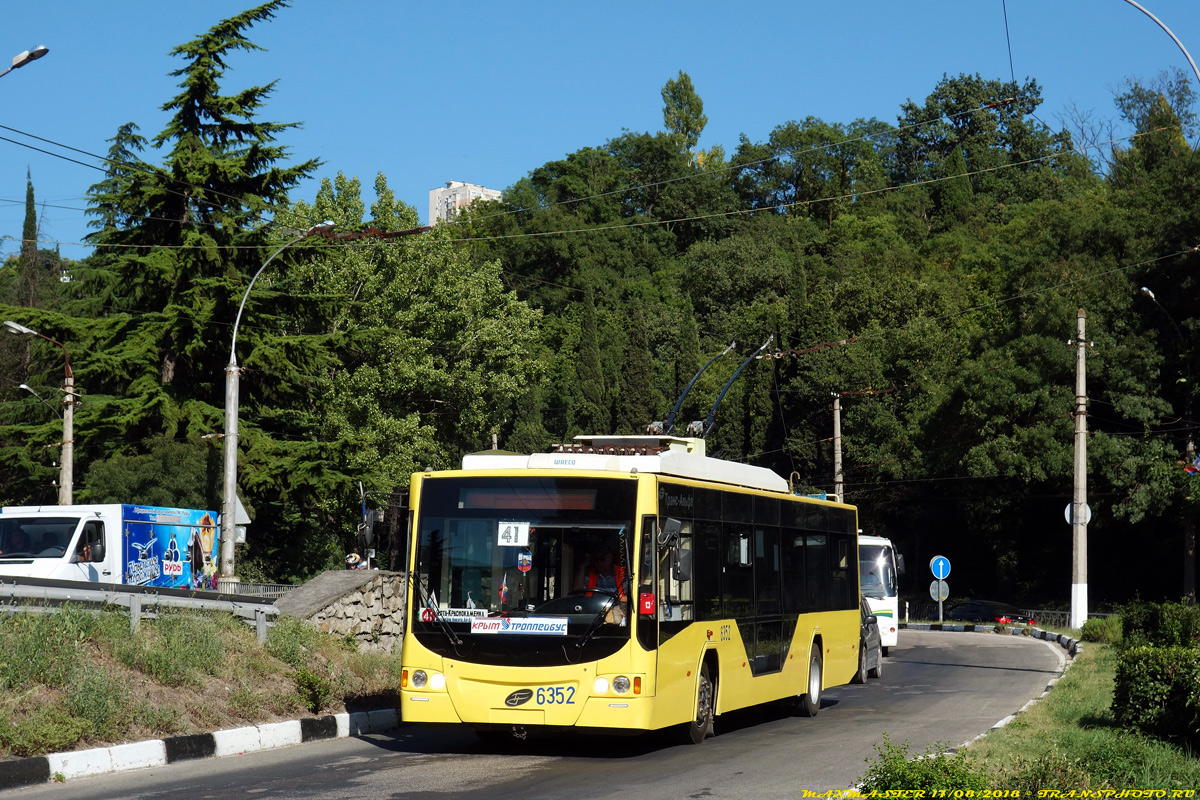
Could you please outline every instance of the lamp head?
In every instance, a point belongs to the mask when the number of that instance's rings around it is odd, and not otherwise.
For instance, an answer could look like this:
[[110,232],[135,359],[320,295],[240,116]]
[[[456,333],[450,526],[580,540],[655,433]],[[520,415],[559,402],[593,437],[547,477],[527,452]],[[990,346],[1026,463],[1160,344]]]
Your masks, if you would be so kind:
[[19,68],[34,60],[41,58],[48,53],[48,49],[43,45],[38,45],[30,50],[23,51],[13,57],[11,69]]
[[1141,293],[1147,296],[1152,300],[1156,300],[1155,294],[1147,287],[1144,286],[1140,288]]
[[3,324],[5,328],[11,332],[16,334],[37,335],[36,331],[10,320],[6,320]]

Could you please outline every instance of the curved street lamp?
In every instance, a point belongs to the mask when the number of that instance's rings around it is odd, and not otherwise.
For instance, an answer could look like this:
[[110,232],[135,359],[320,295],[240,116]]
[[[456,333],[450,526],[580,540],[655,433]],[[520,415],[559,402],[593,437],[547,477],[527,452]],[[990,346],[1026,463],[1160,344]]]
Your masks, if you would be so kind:
[[244,293],[234,322],[229,361],[226,368],[225,427],[223,437],[224,455],[223,493],[221,514],[219,587],[220,591],[236,591],[238,580],[234,573],[234,545],[237,503],[237,459],[240,368],[236,358],[236,340],[241,317],[250,292],[258,278],[270,263],[285,250],[294,244],[313,235],[320,234],[332,229],[335,223],[326,221],[308,229],[279,247],[264,261],[252,278]]
[[[72,505],[73,485],[73,408],[78,404],[76,398],[73,373],[66,348],[62,343],[16,322],[8,320],[3,322],[4,328],[15,334],[36,336],[62,348],[65,365],[63,421],[63,448],[60,461],[59,505]],[[21,387],[33,392],[23,383]]]
[[31,394],[43,404],[47,406],[51,411],[61,418],[64,415],[60,411],[39,395],[36,391],[26,384],[19,384],[19,388]]
[[11,66],[0,72],[0,77],[2,77],[10,72],[44,56],[50,51],[44,45],[38,45],[33,48],[22,52],[13,57]]

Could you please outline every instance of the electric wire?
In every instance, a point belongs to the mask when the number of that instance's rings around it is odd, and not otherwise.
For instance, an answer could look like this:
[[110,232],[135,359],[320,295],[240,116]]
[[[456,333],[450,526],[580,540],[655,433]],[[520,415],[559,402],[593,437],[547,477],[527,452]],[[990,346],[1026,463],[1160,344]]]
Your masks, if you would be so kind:
[[[683,181],[718,175],[781,160],[783,156],[776,155],[757,160],[655,182],[631,185],[586,197],[556,202],[532,209],[517,209],[475,217],[478,221],[495,217],[543,210],[636,191],[642,191]],[[948,119],[952,121],[958,118],[984,112],[1015,102],[1015,96],[984,104],[979,107],[889,129],[883,133],[870,134],[789,152],[791,159],[811,153],[876,139],[882,136],[918,128]],[[1,124],[2,129],[96,159],[109,164],[162,177],[166,174],[161,170],[145,163],[116,160]],[[74,159],[0,135],[0,141],[4,141],[106,173],[104,168]],[[224,197],[240,203],[242,198],[173,179],[176,184],[216,197]],[[101,247],[96,243],[62,241],[52,244]],[[172,222],[177,221],[151,216],[131,215],[131,218]],[[168,188],[168,192],[187,199],[188,195]],[[451,225],[463,224],[466,220],[450,220]],[[278,213],[280,209],[269,209],[261,213]]]

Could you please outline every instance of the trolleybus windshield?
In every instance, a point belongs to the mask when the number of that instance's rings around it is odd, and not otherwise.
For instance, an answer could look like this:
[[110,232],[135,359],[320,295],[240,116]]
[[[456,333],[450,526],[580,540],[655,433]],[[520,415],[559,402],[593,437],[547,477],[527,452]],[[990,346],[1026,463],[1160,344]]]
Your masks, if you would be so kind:
[[423,481],[417,523],[418,542],[411,633],[430,650],[465,661],[503,665],[548,665],[593,660],[615,652],[629,639],[632,622],[630,610],[636,481],[628,478],[606,479],[489,476],[485,477],[431,477]]

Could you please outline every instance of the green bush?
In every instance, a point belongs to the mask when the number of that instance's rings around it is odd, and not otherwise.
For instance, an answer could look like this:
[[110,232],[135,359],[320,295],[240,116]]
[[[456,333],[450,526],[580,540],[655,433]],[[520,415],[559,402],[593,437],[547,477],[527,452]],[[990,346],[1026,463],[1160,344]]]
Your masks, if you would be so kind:
[[307,709],[312,713],[317,713],[323,708],[331,703],[333,699],[333,691],[329,680],[302,667],[297,670],[295,678],[297,689]]
[[75,718],[86,721],[91,727],[90,735],[101,740],[114,740],[123,736],[133,721],[134,705],[128,689],[119,683],[103,668],[82,667],[76,672],[67,688],[65,702],[66,708]]
[[280,616],[268,632],[265,648],[270,654],[292,667],[299,668],[308,664],[312,654],[318,647],[320,634],[317,630],[298,618],[287,616]]
[[1127,648],[1117,662],[1112,710],[1116,722],[1121,727],[1168,739],[1200,742],[1200,650],[1188,647],[1160,647],[1139,646]]
[[1115,615],[1107,617],[1087,619],[1083,626],[1081,635],[1082,641],[1109,644],[1118,644],[1122,639],[1122,620],[1120,616]]
[[16,757],[27,757],[46,753],[70,750],[90,734],[91,724],[86,720],[74,718],[69,711],[58,705],[50,705],[35,709],[16,721],[7,714],[0,715],[0,747]]
[[192,613],[167,613],[159,616],[152,625],[147,624],[139,634],[132,650],[125,653],[126,663],[139,669],[164,685],[180,686],[197,682],[197,673],[217,674],[225,658],[220,625],[216,619],[208,615]]
[[1121,611],[1124,632],[1123,641],[1124,646],[1135,647],[1146,645],[1165,647],[1178,646],[1195,648],[1200,647],[1200,607],[1186,602],[1175,602],[1155,603],[1137,600],[1125,605]]
[[1020,761],[1013,767],[1003,783],[1003,787],[1019,790],[1024,797],[1037,797],[1039,791],[1056,790],[1066,794],[1073,790],[1087,790],[1098,788],[1089,771],[1089,766],[1077,758],[1071,758],[1062,753],[1051,751],[1040,755],[1033,759]]
[[990,774],[974,763],[971,753],[948,754],[939,750],[943,745],[939,743],[931,746],[922,756],[910,756],[908,740],[902,745],[895,745],[884,732],[882,745],[875,745],[879,756],[859,780],[861,794],[866,795],[875,792],[900,789],[907,790],[984,790],[990,787]]
[[53,688],[66,686],[81,662],[83,646],[97,627],[93,613],[68,605],[46,613],[15,614],[0,616],[0,639],[4,644],[0,651],[0,690],[38,684]]

